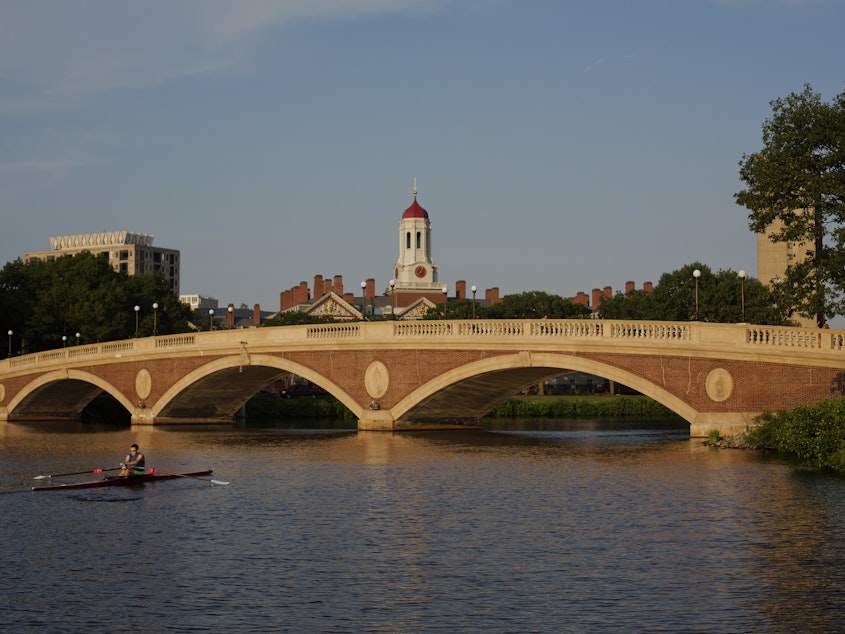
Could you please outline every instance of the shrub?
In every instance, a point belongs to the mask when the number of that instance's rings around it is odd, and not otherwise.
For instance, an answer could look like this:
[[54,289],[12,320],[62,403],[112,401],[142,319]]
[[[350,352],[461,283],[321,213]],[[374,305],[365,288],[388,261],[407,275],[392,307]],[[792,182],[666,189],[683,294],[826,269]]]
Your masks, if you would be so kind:
[[749,433],[749,441],[754,444],[775,449],[792,457],[804,465],[833,470],[839,473],[845,473],[845,398],[833,401],[822,401],[808,407],[799,407],[789,411],[780,411],[776,413],[766,413],[759,417],[760,425]]

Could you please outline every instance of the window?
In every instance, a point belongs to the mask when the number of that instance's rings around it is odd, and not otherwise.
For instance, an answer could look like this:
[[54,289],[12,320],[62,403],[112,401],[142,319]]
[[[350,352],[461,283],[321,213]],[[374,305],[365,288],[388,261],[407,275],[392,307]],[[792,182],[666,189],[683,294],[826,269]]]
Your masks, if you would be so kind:
[[407,234],[406,232],[406,249],[410,249],[411,247],[411,235],[409,231]]
[[422,233],[418,232],[416,234],[416,247],[417,249],[421,248],[421,234]]

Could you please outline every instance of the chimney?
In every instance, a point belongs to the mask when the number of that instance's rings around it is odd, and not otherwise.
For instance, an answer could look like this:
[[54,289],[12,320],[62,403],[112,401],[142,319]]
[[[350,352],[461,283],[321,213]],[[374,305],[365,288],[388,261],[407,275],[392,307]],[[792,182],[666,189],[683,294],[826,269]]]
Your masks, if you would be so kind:
[[260,304],[255,304],[253,310],[253,323],[255,327],[259,327],[261,324]]
[[589,308],[589,297],[585,292],[579,291],[574,298],[570,299],[573,303],[582,305]]
[[322,289],[322,295],[325,295],[331,292],[332,292],[332,284],[331,280],[325,279],[323,280]]
[[366,292],[365,294],[367,299],[371,299],[375,297],[375,282],[374,278],[368,278],[366,281]]
[[627,281],[625,284],[625,293],[626,295],[634,291],[635,289],[635,282],[633,281]]
[[591,293],[592,294],[591,309],[594,311],[598,310],[599,306],[600,306],[602,294],[600,290],[596,288],[594,288]]
[[653,290],[653,285],[651,281],[648,281],[643,283],[643,290],[646,294],[650,294]]
[[314,276],[313,284],[314,294],[314,298],[315,300],[324,294],[323,286],[324,288],[323,280],[323,276],[318,274]]
[[500,303],[499,294],[499,287],[493,287],[485,290],[485,297],[490,303],[492,305]]
[[611,298],[612,296],[612,287],[610,286],[605,286],[603,290],[603,295],[606,297]]
[[467,299],[466,290],[466,282],[463,280],[456,281],[455,299]]
[[341,297],[344,295],[343,290],[343,280],[341,275],[335,275],[334,278],[332,291],[337,295]]

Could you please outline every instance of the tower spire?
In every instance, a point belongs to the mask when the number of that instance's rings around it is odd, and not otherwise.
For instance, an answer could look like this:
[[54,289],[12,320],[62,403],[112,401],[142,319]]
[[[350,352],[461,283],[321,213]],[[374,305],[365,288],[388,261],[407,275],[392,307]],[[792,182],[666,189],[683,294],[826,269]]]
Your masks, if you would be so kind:
[[413,196],[416,200],[417,192],[416,177],[414,177],[413,182]]

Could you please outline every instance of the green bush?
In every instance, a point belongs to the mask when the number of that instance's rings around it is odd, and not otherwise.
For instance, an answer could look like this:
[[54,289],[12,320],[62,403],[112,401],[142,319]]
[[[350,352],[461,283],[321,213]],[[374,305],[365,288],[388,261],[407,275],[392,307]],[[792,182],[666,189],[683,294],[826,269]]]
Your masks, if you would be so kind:
[[808,407],[799,407],[792,410],[765,413],[757,419],[760,423],[749,435],[749,442],[756,445],[775,449],[796,459],[800,464],[845,473],[845,399],[830,401],[822,401]]
[[274,398],[263,395],[257,395],[248,401],[246,405],[247,418],[262,419],[286,419],[291,418],[324,419],[332,418],[351,419],[353,414],[335,398]]
[[644,396],[618,396],[614,397],[602,396],[527,396],[508,399],[489,413],[487,417],[498,418],[618,418],[622,417],[645,418],[663,418],[676,416],[671,410]]

